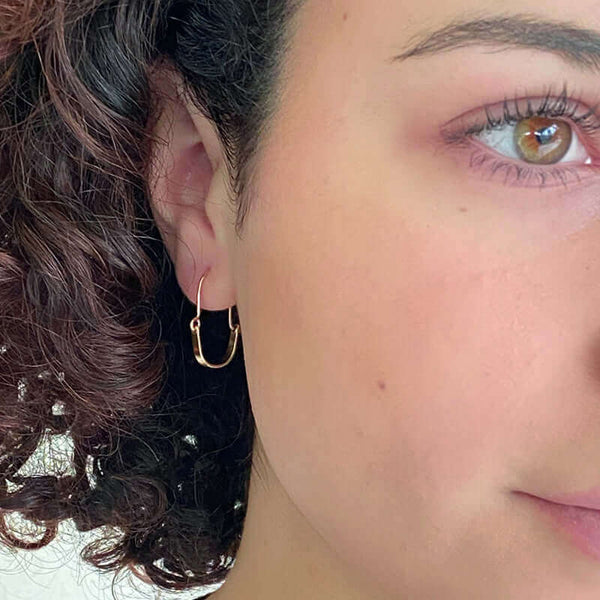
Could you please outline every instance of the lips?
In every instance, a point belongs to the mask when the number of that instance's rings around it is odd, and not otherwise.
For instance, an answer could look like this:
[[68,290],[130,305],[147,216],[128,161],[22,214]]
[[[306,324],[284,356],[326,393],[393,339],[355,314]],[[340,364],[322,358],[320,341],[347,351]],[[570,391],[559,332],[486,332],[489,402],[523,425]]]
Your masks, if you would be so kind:
[[[553,524],[560,530],[564,532],[574,545],[585,554],[595,559],[595,561],[600,561],[600,509],[588,506],[580,506],[583,504],[600,506],[595,491],[582,493],[552,495],[551,498],[562,500],[560,502],[522,492],[517,492],[534,503],[545,515],[549,516]],[[572,502],[581,504],[564,504],[565,500]]]
[[574,506],[592,509],[600,511],[600,487],[597,487],[583,492],[554,494],[550,495],[545,495],[543,499],[559,504]]

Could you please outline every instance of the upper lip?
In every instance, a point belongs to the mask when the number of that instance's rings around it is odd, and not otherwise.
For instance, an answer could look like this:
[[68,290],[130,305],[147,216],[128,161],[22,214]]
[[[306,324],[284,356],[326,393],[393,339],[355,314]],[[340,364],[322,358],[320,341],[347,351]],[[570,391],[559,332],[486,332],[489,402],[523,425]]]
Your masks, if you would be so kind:
[[551,494],[537,497],[554,503],[592,509],[600,511],[600,486],[585,491],[570,493],[565,493]]

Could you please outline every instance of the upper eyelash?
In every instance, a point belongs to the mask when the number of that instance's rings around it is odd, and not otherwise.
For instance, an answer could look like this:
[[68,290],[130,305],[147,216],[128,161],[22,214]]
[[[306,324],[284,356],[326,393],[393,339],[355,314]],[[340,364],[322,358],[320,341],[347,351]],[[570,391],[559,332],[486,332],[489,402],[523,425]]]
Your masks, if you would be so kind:
[[503,107],[503,115],[501,119],[495,120],[489,111],[489,107],[486,108],[487,125],[492,128],[508,124],[513,124],[517,121],[535,116],[543,116],[556,118],[561,117],[567,117],[585,131],[595,131],[600,129],[600,118],[596,112],[597,104],[594,108],[590,108],[583,114],[576,116],[577,111],[581,104],[579,100],[570,99],[565,85],[560,95],[554,96],[548,91],[537,108],[533,107],[531,98],[527,98],[527,108],[524,114],[521,113],[517,97],[513,99],[514,113],[510,112],[508,99],[504,98]]
[[[491,111],[492,105],[488,104],[483,107],[486,117],[486,122],[472,125],[468,128],[456,131],[448,131],[442,128],[442,134],[447,143],[457,143],[466,142],[469,137],[485,131],[516,123],[517,121],[535,116],[544,116],[552,118],[567,117],[583,131],[589,133],[600,130],[600,116],[597,111],[600,102],[595,104],[593,108],[587,108],[583,114],[576,115],[582,104],[580,100],[569,95],[566,84],[564,84],[561,92],[557,96],[549,88],[540,99],[534,101],[530,98],[525,98],[516,96],[511,99],[505,98],[501,106],[502,116],[495,118]],[[525,100],[528,105],[523,113],[520,106]]]

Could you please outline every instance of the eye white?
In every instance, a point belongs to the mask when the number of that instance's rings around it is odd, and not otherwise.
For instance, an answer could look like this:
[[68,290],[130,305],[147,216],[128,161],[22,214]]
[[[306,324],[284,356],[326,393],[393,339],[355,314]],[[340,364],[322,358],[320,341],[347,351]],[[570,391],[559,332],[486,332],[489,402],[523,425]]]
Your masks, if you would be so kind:
[[[486,129],[472,136],[503,155],[516,160],[522,161],[517,149],[514,133],[517,123],[500,125],[491,129]],[[591,163],[591,158],[578,137],[576,131],[572,128],[572,134],[571,143],[566,153],[560,160],[552,164],[558,164],[564,162],[581,162],[585,164]]]

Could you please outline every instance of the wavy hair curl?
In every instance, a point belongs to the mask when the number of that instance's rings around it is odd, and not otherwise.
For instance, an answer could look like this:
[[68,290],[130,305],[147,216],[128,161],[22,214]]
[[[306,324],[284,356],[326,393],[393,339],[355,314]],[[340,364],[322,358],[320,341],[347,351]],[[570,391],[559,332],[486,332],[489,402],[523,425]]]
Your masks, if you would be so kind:
[[[165,60],[179,70],[199,109],[215,123],[226,152],[240,232],[249,206],[252,163],[275,105],[277,78],[297,0],[0,0],[0,539],[12,547],[35,549],[52,541],[62,520],[72,519],[81,531],[105,527],[103,538],[85,548],[84,558],[101,569],[132,568],[163,588],[178,589],[223,582],[239,544],[244,520],[255,428],[247,391],[242,345],[230,366],[215,372],[197,367],[192,354],[183,297],[150,210],[148,183],[152,129],[158,105],[150,83],[153,66]],[[62,435],[73,441],[67,466],[52,470],[45,464],[30,465],[43,441]],[[207,346],[223,348],[228,333],[222,319],[202,329]],[[33,537],[9,517],[18,514],[41,530]]]

